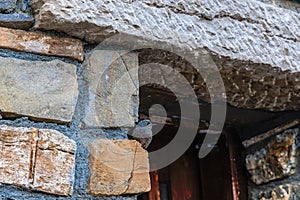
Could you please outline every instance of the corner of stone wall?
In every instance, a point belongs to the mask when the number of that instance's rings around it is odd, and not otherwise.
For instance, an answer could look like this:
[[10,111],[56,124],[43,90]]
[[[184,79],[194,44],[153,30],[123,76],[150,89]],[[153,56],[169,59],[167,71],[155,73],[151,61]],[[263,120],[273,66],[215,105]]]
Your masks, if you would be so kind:
[[[27,1],[23,0],[17,2],[8,0],[0,4],[0,89],[1,93],[0,108],[0,199],[76,199],[80,198],[99,199],[136,199],[136,194],[149,191],[150,186],[148,154],[136,140],[128,140],[127,134],[129,130],[134,128],[138,118],[139,95],[138,88],[138,57],[136,53],[130,52],[123,55],[123,50],[94,50],[95,45],[85,44],[80,40],[50,32],[26,31],[33,26],[33,18]],[[125,160],[121,164],[114,160]]]

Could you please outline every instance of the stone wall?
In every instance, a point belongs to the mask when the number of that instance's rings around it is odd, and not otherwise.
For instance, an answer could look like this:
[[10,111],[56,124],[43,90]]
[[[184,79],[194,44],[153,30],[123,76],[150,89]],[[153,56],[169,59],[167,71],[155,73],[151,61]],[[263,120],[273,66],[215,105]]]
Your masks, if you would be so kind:
[[[138,86],[137,70],[138,64],[137,54],[133,52],[124,56],[116,62],[106,65],[110,60],[106,57],[113,56],[118,57],[121,50],[113,50],[91,51],[95,47],[80,40],[60,33],[26,30],[32,28],[34,19],[26,1],[5,1],[0,3],[0,48],[0,94],[0,199],[136,199],[136,195],[150,190],[149,164],[147,151],[143,149],[139,143],[134,140],[128,140],[127,132],[136,125],[138,113],[138,90],[132,95],[125,91],[118,96],[122,102],[133,101],[128,107],[123,106],[121,110],[112,109],[110,104],[111,96],[119,78],[127,76],[135,80],[134,85]],[[83,64],[84,58],[91,60],[87,64]],[[27,17],[31,20],[29,25]]]
[[278,127],[258,136],[252,138],[243,142],[243,144],[246,149],[246,167],[250,175],[251,180],[249,183],[249,198],[252,199],[261,199],[259,200],[268,199],[298,199],[300,195],[298,181],[299,183],[299,174],[298,170],[300,166],[299,163],[299,119],[292,122]]
[[[94,1],[36,0],[5,0],[0,2],[0,153],[0,199],[136,199],[136,195],[150,190],[148,153],[134,140],[128,140],[127,133],[134,128],[138,120],[139,92],[138,65],[154,60],[177,60],[172,65],[185,75],[197,93],[198,99],[210,101],[203,80],[191,66],[176,55],[164,56],[166,52],[143,50],[122,55],[127,44],[118,44],[112,49],[94,49],[98,43],[118,32],[136,37],[138,42],[142,39],[152,42],[162,42],[167,48],[175,48],[182,52],[188,49],[210,55],[220,71],[225,83],[228,103],[239,108],[262,109],[273,111],[300,110],[299,64],[300,56],[299,13],[252,0],[246,1],[165,1],[110,1],[98,0]],[[252,159],[266,159],[276,142],[293,152],[297,134],[294,132],[269,143],[261,157]],[[289,170],[277,172],[263,180],[252,178],[260,183],[294,174],[296,165],[293,160],[296,154],[290,152],[285,158],[288,162],[274,163],[291,166]],[[251,165],[249,169],[254,177],[260,173],[262,166]],[[297,186],[292,181],[280,187],[296,190]]]

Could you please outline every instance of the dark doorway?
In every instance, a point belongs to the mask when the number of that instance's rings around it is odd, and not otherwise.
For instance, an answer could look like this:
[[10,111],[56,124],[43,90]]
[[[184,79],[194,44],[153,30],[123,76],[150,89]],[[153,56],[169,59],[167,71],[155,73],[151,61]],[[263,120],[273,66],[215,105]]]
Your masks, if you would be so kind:
[[[232,175],[229,146],[232,145],[232,149],[238,150],[234,152],[240,152],[240,144],[238,138],[233,137],[233,144],[228,144],[227,135],[224,132],[221,136],[217,144],[211,153],[206,157],[202,159],[198,159],[198,152],[204,136],[199,134],[195,139],[193,143],[187,151],[176,161],[167,167],[151,173],[152,190],[148,193],[139,196],[139,199],[144,200],[232,200],[233,198]],[[176,127],[170,126],[166,126],[163,130],[153,138],[153,141],[149,147],[149,151],[159,148],[173,138],[172,135],[176,133]],[[247,189],[246,184],[245,171],[242,169],[241,156],[233,155],[235,160],[238,160],[237,164],[239,169],[238,173],[239,177],[239,183],[244,184],[239,189],[239,199],[247,199]]]

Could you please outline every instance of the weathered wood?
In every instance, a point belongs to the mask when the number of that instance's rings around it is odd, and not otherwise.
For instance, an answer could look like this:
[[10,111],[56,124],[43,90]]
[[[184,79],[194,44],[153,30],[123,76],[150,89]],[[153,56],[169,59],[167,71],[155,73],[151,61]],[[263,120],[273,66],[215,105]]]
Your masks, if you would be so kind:
[[271,130],[263,134],[253,137],[248,140],[243,141],[243,144],[245,148],[248,148],[254,144],[262,141],[272,136],[284,131],[284,130],[289,129],[296,126],[300,124],[300,120],[295,120],[287,124],[282,125]]
[[[270,112],[262,110],[242,109],[234,107],[227,105],[226,119],[225,123],[230,124],[236,127],[240,127],[243,129],[238,133],[242,140],[246,140],[257,135],[265,132],[277,126],[277,124],[282,124],[295,119],[299,118],[300,113],[293,111],[288,111],[283,113],[279,112]],[[146,119],[142,116],[148,115],[148,111],[152,104],[159,104],[165,107],[168,114],[167,123],[171,125],[179,126],[179,122],[188,126],[192,126],[197,125],[197,121],[187,119],[187,116],[182,116],[179,107],[178,103],[174,94],[158,88],[146,87],[145,86],[140,88],[140,115],[142,119]],[[203,102],[199,102],[200,114],[201,121],[210,121],[211,113],[211,109],[210,105]],[[195,111],[190,108],[186,108],[185,113],[192,113]],[[161,124],[159,119],[152,122],[155,123]],[[156,116],[160,115],[155,113]]]
[[198,153],[195,148],[190,148],[183,156],[173,163],[170,167],[170,180],[171,184],[172,200],[199,200],[200,198],[200,179],[198,161]]
[[224,135],[221,135],[217,145],[216,150],[208,155],[204,158],[200,159],[200,163],[201,187],[201,194],[203,200],[232,200],[233,198],[232,194],[231,181],[230,170],[229,159],[229,155]]
[[151,183],[151,190],[148,194],[148,196],[149,200],[159,200],[161,199],[160,196],[159,179],[158,172],[156,171],[154,171],[150,173]]
[[155,116],[151,116],[151,120],[147,115],[140,113],[139,115],[140,119],[150,119],[153,124],[166,125],[177,127],[181,126],[184,127],[189,128],[197,126],[200,129],[198,133],[200,134],[204,133],[204,134],[208,133],[206,131],[208,128],[207,124],[203,122],[198,122],[198,123],[194,120],[190,119],[182,118],[176,116],[176,118],[169,117]]
[[226,138],[229,154],[229,161],[231,176],[231,180],[232,192],[233,200],[246,200],[248,195],[247,187],[248,185],[248,179],[246,170],[244,166],[244,161],[242,155],[242,145],[240,140],[235,129],[229,128],[225,128],[224,131]]
[[234,147],[234,142],[232,134],[234,134],[231,132],[227,132],[227,140],[229,151],[230,166],[231,178],[232,192],[233,196],[233,200],[240,200],[240,188],[238,175],[237,166],[237,160],[236,155],[237,153],[235,148]]

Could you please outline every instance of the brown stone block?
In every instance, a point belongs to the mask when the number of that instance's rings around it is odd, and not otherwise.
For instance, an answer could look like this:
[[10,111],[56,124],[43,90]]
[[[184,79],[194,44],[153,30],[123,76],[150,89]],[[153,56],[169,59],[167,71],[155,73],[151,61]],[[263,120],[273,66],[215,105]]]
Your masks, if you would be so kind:
[[63,195],[67,195],[72,194],[73,188],[74,177],[75,151],[76,147],[75,142],[69,139],[62,135],[58,132],[53,130],[39,130],[39,139],[37,147],[36,158],[36,162],[35,166],[33,187],[37,190],[55,194]]
[[0,182],[20,186],[25,186],[29,185],[32,181],[32,170],[35,148],[36,150],[36,143],[38,135],[38,130],[33,128],[15,128],[4,126],[0,126]]
[[138,142],[133,140],[121,140],[115,141],[100,139],[90,144],[90,177],[88,189],[90,194],[97,196],[119,195],[126,194],[132,194],[146,192],[150,191],[151,183],[150,185],[149,168],[148,153],[144,150]]
[[137,147],[136,149],[134,163],[134,170],[131,178],[128,185],[129,185],[127,189],[127,193],[131,194],[132,193],[137,193],[137,191],[142,191],[147,192],[151,190],[150,186],[151,186],[149,178],[149,167],[148,152],[142,148],[140,148],[140,144],[135,142]]
[[84,59],[83,46],[81,41],[76,39],[70,38],[62,38],[43,34],[34,32],[30,32],[1,27],[0,28],[0,47],[14,50],[18,51],[22,51],[39,54],[51,56],[57,56],[64,57],[81,61]]
[[71,195],[73,190],[75,161],[75,153],[76,147],[75,142],[71,140],[59,132],[54,130],[41,130],[33,128],[17,128],[5,126],[0,126],[0,183],[10,184],[48,193],[59,195]]

